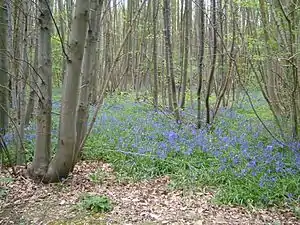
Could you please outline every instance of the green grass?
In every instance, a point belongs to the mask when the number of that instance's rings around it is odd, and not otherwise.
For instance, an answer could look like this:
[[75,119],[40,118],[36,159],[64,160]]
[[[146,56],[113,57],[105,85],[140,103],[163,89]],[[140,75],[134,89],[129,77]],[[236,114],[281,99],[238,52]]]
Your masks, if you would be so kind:
[[[171,119],[167,119],[164,115],[154,114],[151,107],[147,105],[135,104],[130,100],[123,99],[118,103],[114,102],[115,106],[111,108],[104,108],[101,113],[102,119],[100,118],[93,133],[86,144],[84,154],[84,159],[97,159],[104,160],[112,164],[120,180],[137,181],[167,175],[171,176],[170,188],[193,189],[204,187],[210,187],[218,190],[214,202],[222,204],[229,204],[262,207],[273,205],[282,205],[288,203],[292,206],[298,201],[300,194],[300,176],[299,171],[294,175],[275,172],[275,161],[264,167],[264,162],[259,163],[260,171],[254,176],[251,169],[241,176],[237,175],[246,167],[251,159],[241,157],[241,162],[234,168],[229,166],[220,171],[223,164],[231,164],[230,160],[233,155],[241,155],[243,148],[238,144],[222,152],[222,157],[214,155],[219,151],[204,151],[198,147],[193,148],[191,154],[187,154],[192,136],[190,129],[184,126],[177,127]],[[254,149],[259,141],[267,147],[272,141],[266,131],[262,130],[257,138],[252,138],[252,133],[258,124],[249,110],[240,109],[235,111],[246,121],[242,126],[240,119],[229,119],[221,115],[217,122],[216,129],[223,121],[227,123],[223,132],[229,135],[232,131],[242,136],[245,131],[245,140],[248,140],[251,147],[250,155],[264,154],[264,149]],[[177,132],[182,140],[177,143],[179,149],[177,152],[174,146],[167,146],[170,150],[166,157],[158,157],[161,143],[167,143],[166,138],[163,133],[172,130]],[[277,147],[273,154],[277,156],[283,152],[282,161],[285,165],[292,164],[294,155],[288,149]],[[212,132],[210,148],[221,148],[222,143],[218,142],[218,136]],[[276,180],[260,187],[260,180],[264,180],[265,173]],[[259,111],[267,121],[271,117],[266,107],[262,106]],[[249,121],[254,126],[253,131],[248,131],[247,125]],[[294,195],[290,200],[287,195]],[[228,161],[223,162],[223,158]],[[159,126],[155,127],[156,122]]]
[[[169,114],[154,111],[152,107],[147,104],[134,102],[133,95],[122,94],[106,98],[105,103],[98,116],[92,133],[84,148],[82,159],[93,160],[104,160],[112,165],[119,181],[134,182],[166,175],[171,177],[170,188],[178,188],[186,190],[196,190],[203,187],[208,187],[217,191],[214,201],[219,204],[240,205],[260,207],[289,205],[297,211],[300,199],[300,170],[298,160],[299,154],[286,147],[276,143],[262,127],[256,118],[251,108],[246,101],[236,106],[230,112],[225,111],[220,113],[212,130],[208,132],[204,129],[196,130],[190,125],[185,124],[178,126]],[[276,132],[271,113],[263,100],[259,99],[253,102],[258,113],[272,131]],[[106,181],[107,174],[99,172],[89,175],[92,181],[100,184]],[[53,118],[54,130],[52,143],[54,154],[57,141],[58,120],[59,118],[56,114]],[[35,144],[34,139],[26,140],[27,155],[28,159],[32,159]],[[55,94],[55,99],[59,100],[59,89]],[[53,110],[59,113],[59,105],[56,105]],[[35,133],[34,127],[27,132]],[[187,120],[194,122],[194,118]]]

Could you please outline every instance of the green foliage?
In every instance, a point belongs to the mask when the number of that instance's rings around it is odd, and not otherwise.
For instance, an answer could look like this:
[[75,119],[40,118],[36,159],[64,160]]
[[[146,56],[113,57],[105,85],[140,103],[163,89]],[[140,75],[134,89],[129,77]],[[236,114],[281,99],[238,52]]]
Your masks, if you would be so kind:
[[2,199],[6,197],[9,191],[7,188],[4,187],[3,188],[1,184],[8,183],[12,182],[13,180],[13,178],[9,177],[0,177],[0,195],[0,199]]
[[0,187],[0,199],[1,199],[5,198],[8,192],[8,190],[6,188]]
[[[134,102],[135,96],[124,92],[107,98],[98,116],[93,130],[84,148],[82,158],[89,160],[102,160],[110,163],[119,182],[134,182],[166,175],[172,179],[168,187],[192,190],[204,187],[210,187],[217,191],[214,201],[221,204],[231,204],[263,207],[273,205],[291,204],[300,200],[300,191],[299,154],[286,146],[294,146],[293,142],[283,146],[272,139],[257,120],[245,97],[241,96],[238,104],[229,110],[220,109],[217,119],[211,130],[202,129],[196,130],[192,125],[186,124],[179,125],[175,123],[172,115],[167,112],[156,112],[150,105]],[[265,102],[257,93],[252,93],[254,106],[260,116],[276,136],[276,128],[272,120],[272,115]],[[102,210],[98,205],[106,204],[97,197],[88,197],[82,201],[87,208]],[[92,182],[101,184],[109,181],[106,172],[99,170],[89,176]],[[182,115],[185,121],[195,124],[194,112],[188,104]],[[30,136],[25,145],[29,155],[33,155],[35,139]],[[53,115],[53,137],[56,137],[59,116]],[[54,102],[53,112],[59,112],[59,104]],[[34,126],[25,133],[35,134]],[[57,143],[57,139],[52,139],[53,147]],[[90,108],[92,113],[95,108]]]
[[258,9],[259,7],[259,3],[258,1],[250,0],[234,0],[234,3],[242,7],[252,9]]
[[51,37],[52,55],[52,67],[54,75],[53,79],[53,83],[54,87],[59,87],[61,84],[61,63],[63,59],[63,56],[61,50],[61,43],[60,39],[58,35],[52,35]]
[[91,212],[98,213],[105,213],[111,211],[113,208],[113,206],[110,199],[109,198],[105,196],[93,195],[88,194],[84,196],[83,197],[79,204],[80,207],[86,210],[93,211]]
[[[112,98],[108,100],[96,122],[95,128],[85,147],[83,158],[102,160],[111,163],[119,181],[137,181],[167,175],[171,177],[170,188],[195,189],[207,186],[218,190],[214,200],[216,203],[263,207],[271,205],[280,205],[292,199],[297,200],[300,195],[300,177],[299,172],[287,173],[277,171],[294,169],[294,153],[288,148],[277,146],[257,121],[255,115],[246,100],[232,110],[233,116],[221,111],[212,132],[196,135],[199,131],[195,131],[187,126],[177,126],[168,114],[153,112],[152,107],[145,104],[133,103],[128,95],[125,100],[119,96],[117,100]],[[254,98],[253,103],[258,113],[267,124],[269,128],[275,131],[271,113],[263,100]],[[102,180],[101,175],[93,175],[96,182]],[[275,149],[270,153],[266,153],[269,145]],[[229,145],[225,148],[225,138],[230,139]],[[239,162],[233,162],[237,156]],[[208,136],[201,141],[202,136]],[[218,134],[222,128],[222,135]],[[237,144],[230,144],[234,140]],[[190,109],[187,107],[186,112]]]

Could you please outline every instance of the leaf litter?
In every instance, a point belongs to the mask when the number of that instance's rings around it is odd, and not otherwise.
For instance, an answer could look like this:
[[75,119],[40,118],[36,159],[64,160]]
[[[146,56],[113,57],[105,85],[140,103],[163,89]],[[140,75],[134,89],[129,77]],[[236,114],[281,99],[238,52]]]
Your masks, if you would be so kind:
[[[0,171],[0,191],[4,190],[4,194],[0,195],[0,224],[93,224],[142,224],[146,225],[155,224],[193,224],[197,225],[214,224],[300,224],[299,220],[288,208],[284,209],[256,209],[250,210],[242,207],[232,206],[224,206],[216,205],[211,202],[214,196],[214,192],[204,189],[200,191],[189,193],[179,190],[171,190],[168,185],[171,179],[167,176],[135,183],[118,180],[112,168],[109,164],[98,161],[84,161],[77,164],[73,172],[69,178],[58,184],[49,184],[35,183],[27,177],[25,168],[21,167],[17,168],[18,176],[11,181],[6,181],[10,175],[7,169]],[[93,214],[80,209],[76,206],[82,195],[87,194],[105,195],[112,200],[114,207],[111,212],[103,214]],[[91,180],[90,175],[100,170],[104,174],[99,182]]]

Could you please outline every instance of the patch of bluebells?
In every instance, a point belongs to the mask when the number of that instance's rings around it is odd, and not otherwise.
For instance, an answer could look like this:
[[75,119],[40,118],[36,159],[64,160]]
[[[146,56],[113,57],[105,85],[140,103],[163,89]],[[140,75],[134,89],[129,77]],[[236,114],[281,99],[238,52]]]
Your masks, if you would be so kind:
[[[31,145],[35,145],[36,139],[36,125],[35,121],[32,121],[29,125],[24,128],[24,137],[25,147],[27,144]],[[57,140],[58,128],[59,119],[59,115],[57,114],[53,114],[52,117],[52,123],[51,138],[52,144],[56,145]],[[5,143],[9,146],[14,144],[14,142],[18,137],[17,135],[12,133],[13,132],[9,132],[5,134],[4,139]],[[61,101],[53,101],[52,104],[52,111],[58,113],[59,113],[61,105]],[[33,154],[32,150],[30,153]]]
[[[289,176],[300,175],[300,142],[294,141],[283,144],[270,138],[262,126],[254,119],[250,119],[243,115],[231,110],[220,109],[220,119],[218,120],[211,133],[207,128],[197,129],[192,125],[177,125],[172,119],[168,119],[164,113],[156,112],[141,104],[125,102],[123,107],[119,105],[103,111],[97,120],[93,133],[100,134],[118,151],[125,152],[138,156],[155,156],[159,159],[166,160],[170,157],[182,156],[189,157],[197,156],[197,154],[202,152],[214,157],[217,162],[214,173],[229,173],[239,178],[252,177],[259,181],[259,187],[264,188],[269,188],[275,185],[278,179]],[[129,110],[125,114],[123,110]]]
[[[267,189],[275,186],[279,179],[291,176],[300,176],[300,141],[291,140],[284,144],[274,140],[268,135],[262,126],[254,119],[250,119],[234,110],[221,108],[218,116],[218,120],[210,131],[208,128],[196,129],[194,125],[188,124],[177,125],[172,118],[168,117],[168,112],[155,111],[142,103],[134,103],[128,100],[121,103],[117,103],[109,104],[105,103],[95,122],[92,135],[101,136],[101,141],[111,148],[123,154],[135,155],[138,157],[155,157],[161,160],[173,160],[181,157],[185,157],[193,163],[202,164],[201,158],[197,159],[200,154],[204,154],[215,159],[210,167],[212,175],[215,174],[229,173],[240,179],[245,178],[252,178],[257,180],[257,186],[263,189]],[[36,128],[34,123],[25,129],[25,140],[30,143],[34,143],[36,136]],[[52,141],[55,145],[58,125],[58,117],[53,117]],[[15,139],[11,134],[6,134],[4,138],[8,144]],[[53,110],[58,111],[60,106],[60,102],[53,102]],[[269,129],[275,130],[274,124],[268,123]],[[188,115],[195,113],[189,108]],[[91,115],[96,108],[91,107]]]

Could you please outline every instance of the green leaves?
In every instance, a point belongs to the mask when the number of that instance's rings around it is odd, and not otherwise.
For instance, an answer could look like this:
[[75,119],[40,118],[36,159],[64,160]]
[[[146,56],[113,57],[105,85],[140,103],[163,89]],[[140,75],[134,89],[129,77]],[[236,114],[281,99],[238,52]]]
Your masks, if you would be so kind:
[[107,197],[105,196],[93,195],[88,194],[84,196],[79,204],[79,206],[85,209],[85,210],[89,210],[95,213],[105,213],[110,211],[113,210],[113,206],[111,200]]

